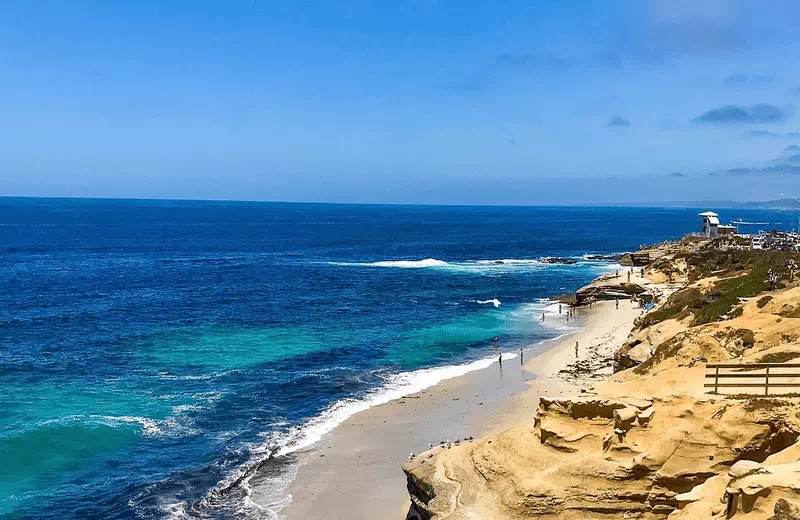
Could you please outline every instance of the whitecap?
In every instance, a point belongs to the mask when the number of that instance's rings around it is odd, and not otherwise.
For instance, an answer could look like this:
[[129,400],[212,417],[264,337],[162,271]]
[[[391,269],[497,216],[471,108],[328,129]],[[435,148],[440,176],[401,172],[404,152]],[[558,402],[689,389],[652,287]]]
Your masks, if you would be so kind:
[[483,305],[488,304],[492,304],[495,308],[499,308],[501,305],[501,301],[495,298],[496,299],[484,300],[476,300],[474,301],[475,303]]
[[37,426],[45,426],[81,423],[91,425],[101,425],[113,428],[119,428],[125,426],[134,425],[138,426],[142,435],[146,437],[176,437],[197,434],[197,430],[192,427],[187,418],[168,417],[163,419],[155,419],[141,416],[119,415],[78,414],[40,421]]
[[419,260],[388,260],[368,262],[346,262],[336,261],[326,262],[330,265],[349,267],[377,268],[416,269],[434,269],[459,274],[494,275],[529,270],[536,270],[552,268],[567,268],[577,266],[606,267],[606,263],[587,261],[581,257],[576,257],[574,263],[565,263],[544,261],[540,258],[464,260],[460,261],[448,261],[432,258],[426,258]]
[[418,268],[441,267],[449,265],[447,262],[432,258],[426,258],[421,260],[395,260],[368,262],[328,262],[332,265],[343,266],[370,267],[408,268]]

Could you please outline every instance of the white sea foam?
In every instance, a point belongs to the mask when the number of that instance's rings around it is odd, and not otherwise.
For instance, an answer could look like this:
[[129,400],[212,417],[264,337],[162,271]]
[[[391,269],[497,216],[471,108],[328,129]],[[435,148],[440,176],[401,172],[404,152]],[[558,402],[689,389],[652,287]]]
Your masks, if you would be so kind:
[[449,265],[447,262],[431,258],[427,258],[420,260],[394,260],[386,261],[366,262],[362,263],[358,262],[330,262],[331,265],[347,266],[370,267],[410,268],[418,268],[441,267]]
[[542,261],[539,259],[496,259],[492,260],[478,260],[474,262],[480,265],[547,265],[547,263]]
[[[360,398],[344,399],[333,404],[322,413],[301,425],[280,433],[267,435],[262,443],[248,446],[251,456],[247,462],[235,468],[199,501],[199,510],[212,509],[232,487],[239,487],[245,494],[238,508],[240,513],[254,513],[258,516],[273,519],[278,519],[278,512],[290,503],[291,497],[284,494],[292,478],[271,481],[269,490],[259,493],[255,500],[250,482],[260,466],[270,459],[289,455],[310,448],[336,427],[357,413],[421,391],[448,379],[462,376],[470,372],[486,368],[496,362],[497,357],[493,356],[463,364],[424,369],[396,374],[389,376],[385,385]],[[187,518],[191,505],[184,502],[163,504],[161,508],[168,518],[177,519]],[[503,360],[517,359],[517,354],[513,352],[503,352]]]
[[[396,374],[389,376],[385,385],[361,398],[341,400],[335,403],[320,415],[312,419],[288,433],[288,442],[276,450],[275,456],[284,455],[308,448],[337,426],[358,412],[413,394],[440,383],[445,380],[465,375],[470,372],[490,367],[497,359],[493,356],[463,364],[424,369]],[[512,353],[503,353],[510,359],[516,356]]]
[[[258,468],[272,459],[279,459],[309,449],[338,426],[357,413],[406,396],[436,385],[445,380],[458,377],[474,371],[486,368],[497,362],[497,355],[488,357],[463,364],[423,369],[391,375],[386,378],[385,384],[361,397],[345,399],[335,402],[319,415],[285,431],[265,435],[262,442],[244,447],[250,454],[247,462],[232,468],[228,474],[195,505],[184,502],[165,504],[162,508],[169,518],[197,517],[197,511],[212,511],[217,507],[235,507],[240,515],[261,518],[278,519],[278,513],[290,503],[291,498],[286,492],[292,480],[296,465],[287,457],[286,475],[270,478],[268,484],[260,483],[254,490],[251,482],[258,473]],[[555,332],[559,338],[578,329],[574,323],[566,323],[566,316],[558,314],[558,303],[548,299],[542,299],[535,302],[514,307],[509,313],[520,315],[516,318],[532,322]],[[475,303],[497,306],[502,305],[499,299],[475,300]],[[519,356],[514,352],[503,352],[503,360],[512,360]],[[491,267],[498,264],[481,264],[473,261],[473,266]],[[517,265],[523,265],[538,261],[519,260]],[[546,316],[545,322],[541,324],[540,317],[543,312]],[[499,266],[514,265],[514,261]]]
[[580,266],[596,268],[606,268],[609,264],[601,260],[593,261],[587,260],[584,256],[570,257],[575,263],[568,264],[544,261],[540,258],[467,260],[463,261],[448,261],[432,258],[426,258],[419,260],[391,260],[367,262],[328,262],[329,265],[348,267],[377,268],[422,269],[432,269],[465,274],[490,275],[529,270],[537,270],[551,268]]
[[37,424],[42,426],[80,423],[94,425],[102,425],[114,428],[130,425],[135,425],[139,427],[142,435],[146,437],[176,437],[199,433],[192,427],[191,422],[182,417],[169,417],[162,419],[156,419],[138,416],[120,415],[78,414],[43,421]]

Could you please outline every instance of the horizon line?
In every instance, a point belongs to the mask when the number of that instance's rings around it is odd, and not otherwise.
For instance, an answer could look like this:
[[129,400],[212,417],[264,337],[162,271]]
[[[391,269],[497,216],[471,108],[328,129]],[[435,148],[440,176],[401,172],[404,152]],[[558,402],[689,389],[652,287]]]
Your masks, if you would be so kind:
[[493,208],[512,207],[516,208],[533,207],[638,207],[671,208],[679,207],[692,208],[715,204],[745,204],[778,202],[791,199],[747,200],[730,200],[664,201],[621,202],[545,204],[463,204],[400,202],[350,202],[247,199],[231,199],[160,197],[74,196],[22,195],[0,195],[0,200],[13,199],[65,200],[128,201],[177,202],[247,203],[266,204],[289,204],[357,206],[408,206],[431,207],[482,207]]

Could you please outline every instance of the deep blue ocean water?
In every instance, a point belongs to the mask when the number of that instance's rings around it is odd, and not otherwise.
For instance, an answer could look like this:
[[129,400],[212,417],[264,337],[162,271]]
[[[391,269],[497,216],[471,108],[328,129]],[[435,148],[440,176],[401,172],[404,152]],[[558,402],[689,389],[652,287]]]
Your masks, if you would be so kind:
[[[491,338],[499,335],[502,349],[512,351],[564,332],[567,326],[554,318],[542,327],[537,317],[552,310],[544,298],[573,290],[614,265],[585,259],[585,255],[622,252],[699,229],[698,210],[637,208],[510,208],[333,205],[165,201],[0,198],[0,516],[11,518],[269,518],[285,498],[281,492],[296,450],[306,447],[352,412],[476,366],[492,354]],[[738,210],[727,217],[770,223],[768,227],[793,227],[796,214]],[[549,255],[576,259],[576,265],[547,265],[536,260]],[[249,491],[257,485],[271,500],[254,505]]]

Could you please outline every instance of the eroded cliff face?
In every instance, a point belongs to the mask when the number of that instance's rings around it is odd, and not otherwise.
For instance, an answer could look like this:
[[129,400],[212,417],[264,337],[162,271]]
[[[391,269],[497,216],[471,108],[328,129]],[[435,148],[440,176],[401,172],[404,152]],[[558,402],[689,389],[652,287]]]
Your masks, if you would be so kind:
[[724,399],[696,399],[685,395],[653,399],[590,397],[560,399],[542,398],[533,424],[517,426],[497,436],[425,453],[404,466],[420,518],[455,520],[465,518],[607,518],[613,514],[631,518],[663,517],[679,508],[681,496],[713,477],[726,474],[739,461],[765,461],[770,456],[794,444],[800,434],[800,409],[795,402],[782,405],[780,415],[765,408],[748,408],[745,401],[731,403]]
[[800,501],[800,400],[795,397],[723,397],[704,393],[704,365],[708,362],[784,362],[800,357],[800,288],[790,283],[779,291],[765,293],[753,268],[759,262],[733,254],[718,263],[734,266],[698,277],[695,254],[709,254],[702,244],[692,242],[675,250],[665,245],[657,256],[658,267],[647,267],[654,280],[664,280],[668,271],[682,300],[662,299],[655,311],[663,310],[656,320],[641,319],[616,357],[629,366],[591,389],[568,398],[542,398],[532,420],[496,436],[445,447],[437,447],[404,465],[414,506],[411,518],[443,520],[540,518],[565,519],[652,518],[796,518],[796,506]]

